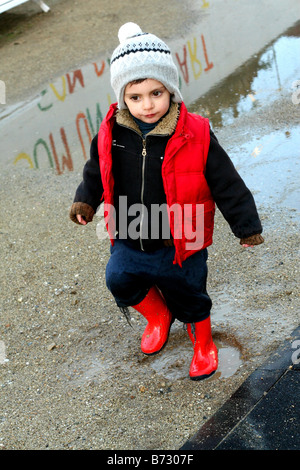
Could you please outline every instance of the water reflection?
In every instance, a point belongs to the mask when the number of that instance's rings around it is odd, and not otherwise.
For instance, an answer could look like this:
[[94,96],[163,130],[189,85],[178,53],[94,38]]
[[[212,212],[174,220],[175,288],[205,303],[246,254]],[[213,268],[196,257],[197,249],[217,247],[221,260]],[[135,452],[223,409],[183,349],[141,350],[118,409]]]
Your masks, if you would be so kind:
[[[177,345],[174,348],[165,350],[163,355],[160,355],[151,360],[150,366],[158,374],[169,380],[187,379],[189,375],[189,368],[193,352],[190,345],[188,344],[185,346],[181,345]],[[212,377],[208,379],[209,381],[228,378],[235,374],[243,364],[239,349],[221,340],[216,340],[215,342],[218,349],[218,354],[219,362],[218,369]]]
[[229,76],[214,86],[204,95],[189,106],[189,110],[203,115],[209,118],[213,128],[219,128],[232,123],[234,119],[262,105],[277,99],[281,93],[288,92],[291,96],[293,83],[300,75],[300,21],[280,37],[267,46],[258,54],[254,56]]
[[273,209],[280,207],[287,207],[295,211],[293,215],[299,218],[300,211],[299,186],[300,165],[299,160],[300,136],[300,130],[299,125],[288,129],[280,129],[262,136],[258,136],[251,138],[244,144],[231,149],[230,155],[239,172],[249,187],[255,191],[257,201],[265,206],[272,205]]

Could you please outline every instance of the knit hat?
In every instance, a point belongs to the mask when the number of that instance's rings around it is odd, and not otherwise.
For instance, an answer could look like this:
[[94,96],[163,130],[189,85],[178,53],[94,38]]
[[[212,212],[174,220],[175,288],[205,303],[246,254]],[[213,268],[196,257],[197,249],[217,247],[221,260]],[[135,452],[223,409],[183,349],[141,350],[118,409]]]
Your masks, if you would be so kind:
[[179,81],[178,72],[173,60],[169,47],[160,39],[154,35],[149,33],[144,33],[137,24],[129,22],[123,25],[119,30],[118,36],[120,43],[118,47],[113,52],[110,65],[111,83],[117,98],[119,110],[127,107],[124,101],[124,93],[126,85],[132,81],[140,79],[154,79],[162,83],[172,95],[172,100],[179,103],[183,101],[182,95],[179,90]]

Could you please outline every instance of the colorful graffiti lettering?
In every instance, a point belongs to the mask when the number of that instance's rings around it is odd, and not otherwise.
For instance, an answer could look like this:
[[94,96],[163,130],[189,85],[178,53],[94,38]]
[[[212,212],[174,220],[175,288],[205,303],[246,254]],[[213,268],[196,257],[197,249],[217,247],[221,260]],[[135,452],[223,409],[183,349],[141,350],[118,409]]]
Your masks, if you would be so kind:
[[[78,69],[71,73],[68,73],[60,78],[61,82],[61,90],[58,89],[58,85],[55,85],[52,83],[49,84],[50,90],[48,89],[44,89],[41,93],[42,98],[47,95],[50,100],[48,104],[38,103],[38,108],[42,111],[47,111],[52,108],[53,104],[53,97],[49,95],[49,91],[51,90],[53,93],[55,98],[60,101],[64,102],[67,96],[68,95],[73,94],[78,83],[83,89],[85,87],[85,83],[82,69]],[[95,73],[98,78],[102,75],[105,69],[105,63],[106,62],[102,61],[99,69],[98,64],[95,62],[92,64],[94,68]],[[47,96],[46,99],[47,102]]]
[[[74,167],[71,148],[69,144],[71,140],[74,146],[74,131],[77,136],[82,153],[83,161],[87,160],[90,146],[93,136],[97,133],[103,117],[99,103],[96,103],[95,119],[93,120],[89,109],[78,111],[75,116],[74,123],[75,124],[72,137],[68,137],[65,127],[60,126],[58,131],[50,131],[47,138],[41,137],[34,143],[33,147],[32,156],[23,151],[17,155],[13,163],[16,164],[22,161],[27,163],[29,167],[38,169],[45,165],[56,170],[57,174],[61,174],[65,171],[72,171]],[[203,73],[209,72],[214,66],[213,62],[209,58],[205,39],[203,35],[199,37],[194,37],[182,45],[181,51],[175,52],[175,57],[179,66],[180,84],[183,79],[186,85],[191,84],[191,79],[196,80],[200,79]],[[85,89],[87,80],[82,69],[78,69],[61,77],[55,83],[50,83],[48,88],[41,92],[40,99],[37,105],[38,110],[43,113],[51,112],[55,102],[64,103],[70,95],[74,94],[76,90]],[[90,63],[94,75],[97,79],[102,77],[110,63],[109,58],[105,61]],[[111,96],[107,94],[108,105],[111,105]],[[203,9],[209,6],[208,2],[203,1]]]
[[[57,174],[61,174],[66,170],[72,171],[74,166],[69,143],[64,126],[59,129],[60,139],[55,138],[53,132],[49,133],[48,139],[39,138],[35,143],[33,147],[33,158],[28,153],[22,152],[14,159],[14,165],[21,161],[26,161],[30,168],[40,169],[41,163],[45,165],[45,158],[48,163],[48,167],[55,169]],[[80,112],[75,116],[75,124],[80,145],[81,145],[84,160],[87,160],[87,154],[93,135],[95,135],[95,129],[98,129],[102,120],[102,114],[99,103],[96,103],[96,125],[93,124],[91,116],[90,110],[86,108],[86,113]],[[63,146],[64,152],[60,158],[57,150],[58,146]],[[85,133],[82,132],[82,126]]]
[[[187,85],[190,81],[189,72],[189,67],[188,58],[189,58],[193,73],[193,77],[196,81],[200,77],[203,71],[207,72],[214,67],[213,62],[209,61],[205,39],[203,35],[201,35],[201,42],[202,50],[204,55],[204,59],[206,67],[203,69],[202,63],[199,57],[198,44],[197,38],[193,37],[193,44],[191,44],[191,41],[187,41],[187,46],[183,44],[183,56],[180,57],[178,52],[174,53],[184,80]],[[188,46],[189,57],[187,51]]]

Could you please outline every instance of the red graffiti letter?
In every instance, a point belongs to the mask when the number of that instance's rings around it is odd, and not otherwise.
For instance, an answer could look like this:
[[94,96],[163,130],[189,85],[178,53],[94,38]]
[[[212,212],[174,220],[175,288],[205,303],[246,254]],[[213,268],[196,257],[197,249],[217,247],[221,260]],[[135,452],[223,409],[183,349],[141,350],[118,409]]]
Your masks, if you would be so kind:
[[80,120],[83,119],[86,131],[87,134],[89,139],[89,143],[91,143],[92,139],[92,138],[88,124],[87,118],[86,117],[84,113],[79,113],[76,118],[76,125],[77,131],[82,148],[83,151],[84,159],[87,160],[87,157],[83,141],[80,130]]
[[59,163],[57,154],[52,133],[49,134],[50,143],[52,150],[55,162],[56,168],[58,174],[62,174],[66,166],[71,172],[73,169],[73,164],[65,132],[63,128],[61,128],[60,131],[61,137],[66,150],[67,158],[64,154],[62,157],[62,170],[60,169],[60,165]]
[[102,60],[101,68],[102,69],[98,70],[98,67],[96,62],[93,63],[96,75],[98,76],[96,77],[100,77],[103,74],[105,66],[105,62],[103,61]]
[[181,62],[178,54],[177,53],[175,54],[179,65],[182,72],[183,76],[184,79],[187,84],[189,83],[189,76],[187,62],[187,52],[185,44],[183,47],[184,56],[184,60]]
[[202,44],[204,53],[205,61],[207,65],[207,67],[203,70],[206,72],[212,68],[213,68],[213,64],[211,61],[209,64],[208,58],[206,46],[205,40],[203,35],[201,35]]
[[71,94],[74,92],[76,82],[78,79],[82,87],[84,87],[84,81],[82,73],[83,72],[79,69],[73,72],[73,78],[71,83],[71,81],[70,74],[66,74],[69,88],[70,95]]

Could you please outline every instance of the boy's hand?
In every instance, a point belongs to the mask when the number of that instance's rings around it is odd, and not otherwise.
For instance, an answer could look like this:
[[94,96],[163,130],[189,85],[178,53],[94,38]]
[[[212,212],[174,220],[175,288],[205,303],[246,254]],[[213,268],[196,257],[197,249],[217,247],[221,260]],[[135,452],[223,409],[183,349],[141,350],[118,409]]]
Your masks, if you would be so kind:
[[72,204],[70,211],[70,217],[72,221],[76,223],[81,225],[85,225],[93,220],[93,217],[95,212],[93,208],[88,204],[86,203],[77,202]]
[[83,216],[79,215],[78,213],[76,216],[76,217],[79,223],[79,224],[86,225],[87,223]]
[[264,238],[259,234],[256,234],[249,237],[245,238],[244,238],[240,240],[240,244],[244,247],[253,247],[256,245],[258,245],[264,242]]

